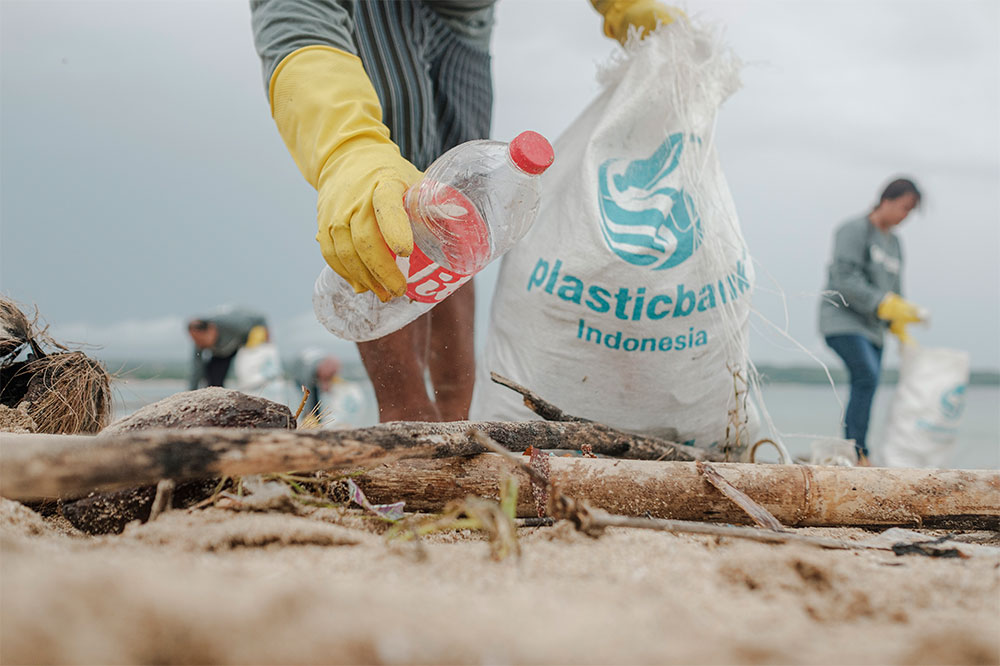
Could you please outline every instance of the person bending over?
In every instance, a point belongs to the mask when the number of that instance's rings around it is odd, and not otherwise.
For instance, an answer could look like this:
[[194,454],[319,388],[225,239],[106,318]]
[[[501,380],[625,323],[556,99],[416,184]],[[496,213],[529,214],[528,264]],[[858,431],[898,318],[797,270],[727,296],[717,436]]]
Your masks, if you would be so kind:
[[194,344],[194,353],[188,389],[193,390],[203,386],[223,386],[236,353],[243,347],[251,348],[270,339],[265,316],[253,311],[242,309],[233,309],[207,316],[194,318],[188,322],[188,332]]
[[[404,295],[407,279],[396,266],[395,255],[409,257],[414,243],[403,203],[403,195],[435,158],[460,143],[489,137],[493,97],[489,44],[492,30],[494,0],[412,0],[405,2],[350,0],[251,0],[252,28],[275,124],[301,173],[317,191],[318,240],[324,261],[359,293],[371,290],[383,301]],[[474,382],[474,288],[471,280],[425,315],[395,333],[357,345],[376,394],[380,420],[461,420],[467,418]],[[651,0],[591,0],[604,19],[604,34],[624,42],[631,26],[649,30],[681,13]]]

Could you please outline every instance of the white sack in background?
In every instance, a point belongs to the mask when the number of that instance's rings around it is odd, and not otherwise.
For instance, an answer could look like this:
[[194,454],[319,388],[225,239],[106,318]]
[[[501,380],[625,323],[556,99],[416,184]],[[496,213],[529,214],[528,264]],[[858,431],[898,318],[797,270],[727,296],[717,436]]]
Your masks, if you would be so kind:
[[234,377],[232,389],[287,405],[294,411],[298,404],[300,397],[298,390],[290,392],[290,384],[284,380],[279,352],[277,346],[269,341],[249,348],[244,346],[239,349],[233,360],[233,373]]
[[666,435],[704,447],[737,448],[747,445],[748,320],[754,275],[733,202],[716,154],[713,129],[719,105],[739,87],[739,62],[714,35],[678,20],[626,49],[626,55],[603,71],[604,90],[555,143],[555,162],[543,177],[543,197],[537,222],[527,236],[504,257],[493,302],[486,350],[479,363],[471,419],[534,419],[519,395],[490,381],[491,370],[515,380],[569,413],[632,431]]
[[944,468],[949,465],[956,440],[958,424],[965,405],[965,392],[969,380],[970,362],[968,352],[943,348],[924,348],[912,344],[902,347],[899,379],[891,405],[882,455],[887,467],[911,467]]

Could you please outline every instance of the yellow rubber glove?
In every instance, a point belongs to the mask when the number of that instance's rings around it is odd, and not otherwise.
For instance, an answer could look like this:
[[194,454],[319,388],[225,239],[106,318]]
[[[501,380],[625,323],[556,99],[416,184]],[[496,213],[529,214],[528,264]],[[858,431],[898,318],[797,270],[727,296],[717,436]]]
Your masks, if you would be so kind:
[[269,335],[267,327],[262,325],[254,326],[250,331],[249,331],[245,345],[246,348],[252,348],[269,341]]
[[591,0],[591,4],[604,18],[603,30],[605,35],[614,39],[624,45],[627,40],[629,25],[642,29],[641,37],[652,32],[656,27],[658,22],[663,25],[670,24],[679,17],[687,18],[684,12],[676,8],[668,6],[654,0]]
[[413,247],[412,230],[403,205],[404,190],[421,179],[422,173],[402,157],[383,122],[380,103],[359,58],[328,46],[310,46],[297,50],[282,60],[271,77],[270,86],[271,112],[281,135],[305,179],[318,190],[318,240],[325,261],[359,293],[371,289],[383,302],[405,293],[406,279],[396,264],[394,255],[409,256]]
[[918,322],[923,320],[920,309],[893,292],[888,292],[879,305],[876,313],[879,318],[890,322],[889,331],[897,336],[902,344],[908,344],[914,341],[907,333],[904,327],[908,324]]

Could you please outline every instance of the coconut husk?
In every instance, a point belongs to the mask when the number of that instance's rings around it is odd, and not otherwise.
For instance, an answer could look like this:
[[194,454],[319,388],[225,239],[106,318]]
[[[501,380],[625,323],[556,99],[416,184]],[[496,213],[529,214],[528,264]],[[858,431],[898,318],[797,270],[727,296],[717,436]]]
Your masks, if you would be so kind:
[[[40,327],[37,309],[30,320],[15,302],[0,295],[0,405],[13,409],[0,424],[0,429],[11,431],[15,428],[25,428],[30,421],[30,432],[57,434],[89,434],[99,432],[110,421],[111,407],[110,377],[104,367],[81,352],[71,352],[47,335],[47,326]],[[16,360],[26,344],[31,348],[26,360]],[[28,416],[25,423],[12,421],[19,413]],[[62,351],[48,354],[43,345]]]
[[40,317],[36,306],[33,317],[29,319],[15,302],[5,297],[0,294],[0,361],[5,362],[13,361],[17,354],[25,344],[30,345],[32,351],[36,357],[41,357],[46,355],[41,346],[43,344],[50,347],[54,347],[62,351],[68,351],[67,347],[54,340],[48,333],[48,326],[39,324]]
[[[35,423],[39,433],[62,434],[96,434],[109,423],[111,412],[110,376],[101,364],[89,358],[80,351],[54,354],[11,365],[16,367],[6,368],[7,380],[2,387],[5,405],[10,400],[17,400],[16,406],[22,407]],[[22,385],[25,389],[19,400],[17,394]]]
[[32,337],[32,324],[19,308],[7,298],[0,296],[0,359],[16,354]]

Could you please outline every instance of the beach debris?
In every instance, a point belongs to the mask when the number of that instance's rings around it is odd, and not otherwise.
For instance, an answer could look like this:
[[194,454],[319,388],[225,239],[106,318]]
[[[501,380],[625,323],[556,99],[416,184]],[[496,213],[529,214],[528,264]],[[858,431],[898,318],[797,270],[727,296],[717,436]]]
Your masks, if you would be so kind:
[[[32,424],[31,432],[54,434],[96,433],[106,426],[110,418],[111,404],[110,376],[100,363],[89,358],[82,351],[72,351],[49,336],[46,328],[39,328],[37,312],[31,321],[13,301],[0,295],[0,404],[28,415]],[[27,422],[23,421],[16,426],[19,431],[27,428]],[[26,347],[28,351],[25,359],[18,360]]]
[[[202,428],[142,430],[89,437],[10,434],[0,439],[0,495],[19,500],[68,497],[156,483],[161,479],[215,479],[265,473],[284,474],[284,470],[362,472],[353,479],[373,504],[406,501],[407,511],[440,511],[449,501],[471,495],[492,497],[498,477],[510,467],[493,455],[474,455],[487,450],[468,429],[487,435],[489,426],[508,433],[503,424],[454,423],[446,424],[393,423],[351,430],[315,430]],[[1000,526],[1000,471],[858,468],[720,463],[714,466],[720,475],[766,509],[784,526],[897,526],[957,529],[995,529]],[[747,513],[707,482],[694,463],[550,456],[551,481],[566,493],[613,514],[732,523],[749,523]],[[518,504],[518,516],[538,516],[531,497],[523,497]]]
[[950,540],[951,535],[947,535],[937,539],[895,544],[891,547],[893,552],[897,555],[916,554],[932,557],[964,557],[958,549],[942,545]]
[[535,447],[529,447],[525,454],[529,456],[529,466],[537,472],[537,477],[545,481],[538,481],[535,476],[531,476],[531,483],[532,493],[538,517],[545,517],[548,501],[548,492],[550,473],[549,454]]
[[345,480],[350,496],[350,500],[361,507],[385,520],[392,522],[402,519],[404,516],[404,510],[405,502],[401,501],[389,504],[374,504],[370,503],[362,491],[352,479]]
[[[525,406],[547,422],[589,423],[597,429],[606,429],[613,432],[619,432],[608,426],[584,418],[571,415],[546,400],[531,390],[495,372],[490,372],[491,380],[522,395]],[[644,455],[640,459],[661,460],[693,460],[706,459],[712,455],[701,449],[676,442],[677,436],[676,430],[665,428],[661,437],[643,436],[644,443],[649,450],[658,448],[662,451],[657,455]],[[590,454],[602,453],[591,444]],[[633,457],[638,459],[640,456],[623,456],[619,454],[607,453],[621,457]],[[540,444],[541,449],[556,448]],[[672,439],[663,439],[668,436]]]
[[491,381],[508,388],[522,395],[524,404],[528,408],[546,421],[559,421],[592,422],[588,419],[571,415],[539,396],[529,389],[495,372],[490,372]]
[[714,466],[707,462],[696,461],[696,467],[706,480],[746,512],[759,527],[779,532],[784,531],[782,524],[767,510],[721,476]]
[[293,492],[289,486],[274,479],[261,476],[249,476],[236,480],[234,492],[221,492],[216,506],[237,511],[269,512],[273,511],[298,515],[302,513],[304,507],[294,499]]
[[[784,527],[897,526],[948,529],[1000,529],[1000,505],[995,501],[1000,487],[1000,470],[935,470],[757,465],[746,463],[713,463],[720,475],[770,512]],[[549,460],[552,481],[565,493],[614,514],[737,524],[753,524],[747,512],[708,483],[694,463],[553,457]],[[439,512],[447,502],[469,495],[492,496],[497,478],[510,470],[509,464],[496,455],[446,459],[404,459],[368,469],[354,479],[372,501],[406,501],[408,511]],[[538,516],[530,493],[524,492],[518,507],[518,517]],[[519,472],[523,486],[530,482]]]
[[[120,534],[126,525],[134,521],[147,522],[150,518],[158,490],[154,484],[106,493],[94,493],[89,496],[59,503],[59,511],[74,527],[88,534]],[[179,509],[188,508],[213,492],[216,483],[213,479],[177,483],[167,502],[160,509],[161,514],[166,508]]]
[[866,544],[889,548],[898,555],[916,554],[933,557],[960,557],[964,558],[984,556],[1000,558],[1000,547],[962,541],[968,536],[948,533],[939,537],[930,537],[926,534],[902,528],[893,527],[872,538],[865,540]]
[[[795,542],[831,549],[873,549],[886,550],[884,546],[872,545],[787,532],[777,532],[773,530],[729,525],[716,525],[707,523],[615,515],[576,500],[562,492],[552,481],[545,481],[549,489],[549,500],[548,513],[557,520],[566,520],[573,524],[577,530],[595,538],[600,536],[607,527],[628,527],[666,531],[677,533],[691,533],[742,538],[773,543]],[[518,465],[534,481],[543,482],[545,476],[494,442],[481,432],[473,432],[473,436],[485,447]]]
[[515,510],[517,505],[518,483],[514,477],[505,474],[501,479],[499,489],[499,501],[471,495],[449,503],[441,514],[429,517],[415,515],[396,523],[386,534],[386,540],[416,540],[418,544],[420,538],[436,532],[468,530],[484,532],[490,545],[490,557],[498,562],[511,556],[520,556],[521,552],[516,532]]
[[26,391],[22,397],[28,412],[37,425],[36,432],[54,434],[98,433],[110,421],[111,405],[110,376],[99,362],[89,358],[82,352],[72,352],[54,353],[27,361],[20,369],[15,371],[15,377],[28,375]]
[[[374,546],[379,543],[379,537],[362,529],[356,529],[303,516],[267,511],[231,511],[215,510],[194,515],[187,512],[174,511],[164,515],[154,522],[143,524],[132,522],[115,543],[137,542],[152,545],[165,546],[190,552],[209,552],[222,553],[235,550],[297,546],[341,547],[366,544]],[[150,603],[160,603],[154,599]]]
[[[956,518],[950,512],[961,506],[967,513],[964,520],[953,521],[980,528],[995,529],[1000,518],[1000,507],[995,503],[996,489],[1000,484],[1000,472],[993,470],[888,470],[876,468],[819,468],[809,472],[809,468],[729,463],[711,467],[718,473],[720,469],[745,472],[742,476],[756,488],[777,484],[779,497],[795,491],[778,470],[789,470],[801,478],[804,470],[812,475],[799,500],[815,498],[816,506],[795,502],[788,505],[790,522],[818,525],[872,525],[894,513],[916,511],[928,522],[948,523]],[[621,473],[625,480],[650,473],[632,466],[651,464],[638,462],[552,458],[553,470],[548,480],[530,465],[493,442],[483,432],[472,432],[472,436],[487,449],[514,463],[533,481],[548,484],[549,496],[548,515],[558,519],[571,515],[596,515],[609,524],[639,526],[623,519],[649,514],[636,505],[635,498],[662,488],[670,488],[682,498],[693,500],[693,510],[688,514],[718,521],[722,518],[720,509],[728,511],[727,517],[734,515],[728,497],[720,507],[718,499],[698,489],[699,482],[703,488],[705,478],[697,463],[662,463],[670,470],[668,483],[624,487],[615,482]],[[857,515],[857,505],[846,501],[847,488],[869,487],[878,490],[880,474],[892,476],[894,492],[880,496],[881,502],[864,502],[863,506],[877,505],[866,513]],[[676,530],[690,522],[646,517],[641,519],[659,521],[653,529]],[[593,497],[630,515],[620,516],[594,505]],[[811,513],[814,522],[804,521],[801,513],[797,517],[791,511]],[[886,513],[879,514],[879,505],[898,504]],[[823,522],[816,521],[823,506],[829,514]],[[667,504],[669,508],[680,508],[686,505],[679,502]],[[684,477],[692,473],[689,467],[694,467],[694,483]],[[606,465],[605,474],[598,473],[595,467]],[[523,504],[519,509],[522,515],[530,515]],[[890,549],[892,544],[880,544],[879,549]],[[469,480],[468,470],[462,470],[463,479]],[[782,535],[788,533],[767,529],[771,533]],[[840,498],[840,502],[827,501],[829,497]],[[661,512],[664,505],[651,504]],[[748,528],[740,528],[733,534],[740,534]],[[594,520],[586,524],[600,527]],[[974,514],[980,517],[976,520],[968,520]],[[760,540],[769,540],[763,536],[755,536]],[[584,473],[580,466],[590,467]]]
[[0,404],[0,432],[19,433],[32,433],[37,431],[37,425],[27,411],[27,404],[21,403],[15,408]]
[[163,479],[157,484],[153,501],[149,517],[147,522],[153,521],[162,513],[169,510],[173,498],[173,494],[177,484],[172,479]]
[[585,503],[577,503],[565,500],[557,516],[574,524],[579,531],[594,537],[600,536],[608,527],[620,527],[644,529],[678,533],[695,534],[746,539],[768,543],[798,543],[828,549],[855,550],[892,550],[887,547],[786,531],[780,532],[755,527],[713,524],[702,522],[616,515],[590,506]]
[[[177,394],[147,406],[109,426],[98,437],[113,437],[129,433],[159,428],[189,429],[208,425],[247,428],[281,428],[294,427],[290,412],[286,406],[265,399],[218,387],[213,387]],[[165,464],[157,482],[108,492],[94,492],[83,498],[63,495],[60,511],[76,528],[91,534],[120,533],[130,521],[149,522],[168,509],[186,509],[222,492],[218,478],[209,478],[190,481]],[[139,452],[124,443],[120,451],[122,456],[137,456]]]
[[27,344],[33,339],[33,324],[15,303],[0,294],[0,359],[14,356]]
[[346,481],[349,477],[319,471],[312,473],[289,473],[267,474],[222,479],[211,496],[190,507],[191,512],[214,505],[222,508],[259,511],[274,510],[295,513],[305,513],[305,507],[333,508],[348,503],[350,499]]
[[[309,397],[311,392],[306,386],[302,385],[301,390],[303,394],[298,407],[296,411],[293,416],[294,420],[297,422],[301,414],[304,409]],[[318,402],[315,408],[319,407]]]
[[[12,434],[0,442],[0,453],[5,463],[0,469],[0,485],[6,497],[24,500],[52,497],[73,498],[88,494],[154,484],[161,479],[217,478],[298,470],[364,469],[403,458],[463,458],[485,451],[467,434],[471,425],[513,450],[522,451],[530,444],[543,449],[579,450],[585,442],[599,455],[655,460],[664,450],[641,436],[620,432],[589,423],[525,422],[392,422],[366,428],[320,430],[300,429],[195,427],[198,422],[213,422],[217,412],[194,391],[170,397],[108,427],[98,437],[46,439],[38,435],[23,441],[24,434]],[[259,413],[251,408],[246,415],[234,410],[227,422],[244,424],[247,415],[260,425]],[[281,405],[277,422],[291,421],[291,412]],[[225,393],[227,389],[200,389]]]

